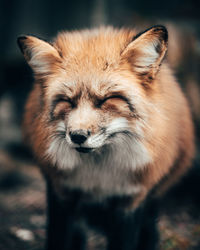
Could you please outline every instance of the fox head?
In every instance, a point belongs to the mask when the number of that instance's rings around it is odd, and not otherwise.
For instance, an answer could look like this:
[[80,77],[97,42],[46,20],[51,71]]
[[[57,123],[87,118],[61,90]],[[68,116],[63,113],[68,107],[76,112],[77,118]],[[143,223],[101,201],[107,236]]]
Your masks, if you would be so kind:
[[90,31],[86,30],[78,32],[65,32],[59,34],[52,44],[32,36],[18,37],[18,44],[26,60],[33,70],[37,87],[38,109],[39,117],[37,121],[44,130],[45,137],[41,136],[42,144],[46,144],[46,153],[54,164],[59,164],[62,168],[66,163],[66,157],[72,161],[67,164],[72,167],[77,164],[80,159],[87,156],[96,159],[97,155],[101,155],[106,158],[108,154],[104,152],[113,151],[112,158],[114,154],[123,155],[122,159],[126,159],[127,154],[132,155],[132,160],[139,164],[144,164],[150,160],[149,153],[145,146],[145,135],[154,107],[151,101],[157,87],[156,80],[159,76],[159,69],[167,50],[167,29],[162,26],[156,26],[138,34],[132,30],[116,30],[112,28],[101,28]]

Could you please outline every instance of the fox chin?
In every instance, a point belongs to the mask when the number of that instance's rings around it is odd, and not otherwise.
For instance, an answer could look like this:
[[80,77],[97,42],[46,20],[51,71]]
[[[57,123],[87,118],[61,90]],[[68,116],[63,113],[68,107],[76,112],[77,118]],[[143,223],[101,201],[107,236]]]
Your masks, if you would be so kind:
[[33,70],[35,83],[25,106],[23,129],[25,141],[34,153],[43,174],[47,182],[48,213],[46,250],[72,250],[87,249],[85,227],[81,227],[82,221],[91,228],[98,228],[107,236],[107,250],[157,249],[158,233],[156,227],[157,205],[159,200],[171,186],[177,182],[190,168],[194,153],[194,136],[192,119],[188,103],[171,70],[167,59],[168,35],[167,29],[161,25],[152,27],[140,33],[133,29],[118,29],[111,27],[103,27],[95,29],[59,33],[51,43],[32,36],[23,36],[18,38],[18,44],[27,62]]

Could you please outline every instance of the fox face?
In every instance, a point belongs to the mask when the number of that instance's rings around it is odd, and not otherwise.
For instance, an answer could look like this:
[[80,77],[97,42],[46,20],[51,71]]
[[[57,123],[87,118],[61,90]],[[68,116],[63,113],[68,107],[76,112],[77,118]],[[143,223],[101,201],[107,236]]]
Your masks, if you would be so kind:
[[[144,33],[137,35],[134,31],[126,30],[116,31],[111,28],[87,31],[59,34],[53,45],[34,37],[21,37],[18,41],[26,59],[32,68],[35,74],[36,81],[41,85],[39,89],[43,104],[41,110],[46,129],[45,138],[41,144],[45,143],[45,155],[56,165],[62,168],[72,168],[80,164],[81,159],[86,157],[83,153],[87,153],[87,157],[94,160],[97,154],[102,154],[102,162],[112,158],[117,160],[112,164],[123,161],[128,158],[127,165],[130,167],[144,165],[150,161],[151,157],[145,145],[144,131],[152,110],[156,110],[147,98],[148,93],[143,84],[154,80],[167,48],[167,31],[163,26],[150,28]],[[106,157],[105,151],[109,152]]]
[[[51,119],[64,128],[66,133],[65,137],[69,146],[80,152],[91,152],[97,150],[110,143],[120,134],[124,134],[125,137],[130,136],[141,137],[141,131],[136,131],[136,128],[131,130],[131,125],[134,126],[139,118],[134,108],[133,95],[129,94],[136,92],[128,81],[119,75],[114,76],[110,75],[110,79],[119,79],[117,84],[105,77],[101,76],[101,77],[93,74],[93,79],[86,79],[85,82],[81,81],[81,83],[74,83],[73,92],[70,91],[67,82],[63,87],[63,91],[57,94],[50,100],[51,112]],[[68,82],[74,81],[74,79]]]
[[[140,88],[137,88],[137,79],[135,79],[135,87],[132,83],[133,77],[129,80],[121,74],[117,72],[103,72],[100,76],[94,73],[92,74],[84,69],[84,75],[79,83],[77,79],[72,78],[58,83],[59,84],[58,91],[50,89],[51,84],[50,81],[47,90],[54,93],[49,99],[47,104],[47,115],[50,114],[50,123],[52,127],[53,138],[47,151],[47,155],[51,158],[55,160],[55,165],[58,159],[68,158],[73,155],[75,160],[69,160],[74,165],[80,165],[81,161],[86,158],[92,161],[99,155],[101,155],[100,165],[104,161],[111,162],[111,157],[119,161],[119,158],[132,158],[129,160],[136,163],[136,165],[140,165],[139,160],[143,165],[150,157],[143,143],[143,129],[145,117],[145,111],[140,107],[137,108],[137,99],[144,94]],[[116,157],[116,152],[120,153],[121,157]],[[134,155],[135,160],[133,161],[133,157],[127,156],[130,154]],[[62,152],[60,156],[54,154],[61,151]],[[55,88],[54,81],[51,87]],[[128,161],[129,167],[133,164]],[[61,164],[63,169],[65,163]],[[73,89],[70,83],[73,82]],[[82,154],[87,152],[87,156]]]

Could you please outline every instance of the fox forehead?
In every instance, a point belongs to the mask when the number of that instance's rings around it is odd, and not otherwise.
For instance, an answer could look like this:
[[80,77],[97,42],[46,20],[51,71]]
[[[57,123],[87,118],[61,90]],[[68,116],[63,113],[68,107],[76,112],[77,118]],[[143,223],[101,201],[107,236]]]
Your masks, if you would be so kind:
[[91,65],[96,66],[101,69],[106,69],[110,65],[117,64],[115,63],[119,61],[121,53],[130,42],[137,33],[132,30],[125,29],[117,30],[111,27],[103,27],[99,29],[77,31],[71,32],[65,32],[58,34],[58,35],[53,44],[59,52],[68,67],[73,66],[73,71],[76,64],[78,67],[78,71],[80,71],[80,62],[85,63],[81,66]]

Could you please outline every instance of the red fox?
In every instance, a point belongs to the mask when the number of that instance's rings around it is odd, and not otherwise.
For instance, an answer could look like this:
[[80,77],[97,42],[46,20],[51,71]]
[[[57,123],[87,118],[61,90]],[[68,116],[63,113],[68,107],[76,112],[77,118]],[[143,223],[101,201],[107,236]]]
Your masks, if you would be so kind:
[[32,36],[18,37],[18,44],[26,60],[33,70],[35,78],[35,84],[26,104],[24,122],[24,137],[33,151],[35,156],[48,183],[48,211],[47,250],[85,249],[84,232],[78,230],[78,221],[83,217],[89,225],[99,226],[107,236],[108,240],[107,249],[112,250],[155,249],[157,236],[155,224],[155,219],[152,214],[152,202],[156,200],[184,174],[190,166],[194,153],[194,144],[193,125],[188,104],[168,65],[166,58],[168,39],[168,32],[164,26],[154,26],[141,33],[131,29],[117,29],[110,27],[104,27],[96,29],[60,33],[51,44],[47,42]]

